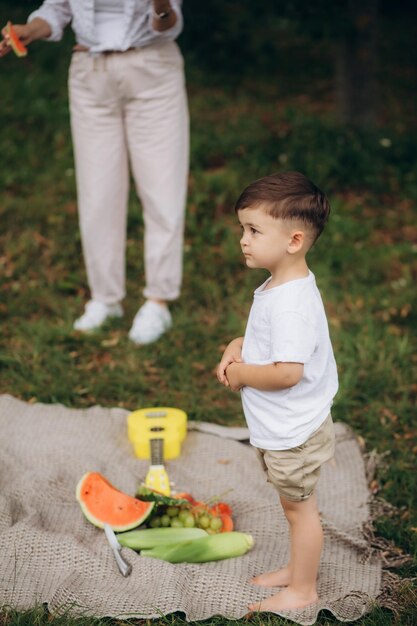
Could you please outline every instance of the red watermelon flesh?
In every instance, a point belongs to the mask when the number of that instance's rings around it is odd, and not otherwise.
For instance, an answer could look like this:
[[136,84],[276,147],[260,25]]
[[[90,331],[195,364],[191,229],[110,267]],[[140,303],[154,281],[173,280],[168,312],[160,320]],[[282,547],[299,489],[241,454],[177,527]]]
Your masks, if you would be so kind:
[[97,472],[88,472],[78,482],[76,490],[76,497],[85,516],[93,525],[103,529],[105,523],[109,524],[115,532],[123,532],[134,528],[140,525],[147,519],[154,507],[155,502],[144,502],[116,489],[104,476]]
[[12,48],[15,53],[18,57],[22,57],[27,55],[27,49],[21,41],[17,35],[15,31],[11,22],[9,21],[6,26],[6,31],[9,37],[9,41]]

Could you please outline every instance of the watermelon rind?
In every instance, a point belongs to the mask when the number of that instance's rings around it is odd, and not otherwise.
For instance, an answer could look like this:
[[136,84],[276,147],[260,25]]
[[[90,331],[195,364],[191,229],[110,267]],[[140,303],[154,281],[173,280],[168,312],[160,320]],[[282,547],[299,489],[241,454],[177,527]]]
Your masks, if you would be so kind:
[[140,502],[147,507],[145,511],[131,519],[127,523],[119,524],[115,524],[111,519],[104,517],[100,518],[93,514],[86,503],[83,498],[83,488],[88,478],[93,474],[97,475],[101,481],[103,483],[107,486],[109,495],[112,491],[120,496],[125,496],[127,500],[133,499],[132,497],[117,489],[103,476],[97,472],[86,472],[79,481],[76,487],[76,498],[80,505],[82,511],[87,520],[96,527],[103,529],[105,523],[109,524],[115,532],[122,532],[134,529],[141,525],[150,515],[155,505],[154,502]]

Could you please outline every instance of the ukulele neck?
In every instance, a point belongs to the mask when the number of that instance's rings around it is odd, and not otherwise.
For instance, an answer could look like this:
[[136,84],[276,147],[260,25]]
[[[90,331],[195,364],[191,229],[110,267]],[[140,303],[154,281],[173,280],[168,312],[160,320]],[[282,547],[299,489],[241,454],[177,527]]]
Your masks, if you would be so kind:
[[161,438],[155,438],[150,440],[151,465],[164,465],[164,440]]
[[151,464],[145,480],[145,485],[150,488],[164,495],[169,496],[171,492],[169,478],[163,463],[164,463],[164,439],[159,438],[150,439]]

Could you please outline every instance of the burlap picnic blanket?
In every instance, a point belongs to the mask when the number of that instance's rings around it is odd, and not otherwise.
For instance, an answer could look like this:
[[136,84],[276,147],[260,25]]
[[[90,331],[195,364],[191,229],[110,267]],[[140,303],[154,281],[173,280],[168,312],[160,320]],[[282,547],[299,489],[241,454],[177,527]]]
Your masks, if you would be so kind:
[[[45,603],[52,613],[64,612],[76,615],[152,618],[178,611],[189,621],[198,621],[217,615],[239,619],[246,614],[248,603],[267,597],[276,591],[255,586],[247,582],[252,576],[285,565],[288,558],[287,525],[274,490],[267,482],[250,445],[228,438],[237,435],[234,430],[220,427],[215,434],[210,434],[210,425],[196,423],[184,442],[181,457],[168,463],[169,474],[177,489],[187,491],[202,500],[227,492],[224,498],[231,506],[237,530],[251,533],[255,540],[255,547],[243,557],[203,564],[171,564],[142,556],[128,549],[122,551],[134,568],[128,579],[121,577],[103,531],[94,527],[85,519],[75,498],[75,486],[86,471],[100,471],[114,486],[132,495],[146,474],[148,463],[137,459],[128,440],[125,410],[93,407],[86,410],[66,408],[60,405],[29,404],[4,394],[0,399],[0,605],[23,610]],[[281,614],[302,625],[314,624],[321,609],[328,609],[341,621],[354,621],[371,609],[381,589],[381,559],[371,551],[361,529],[369,517],[369,495],[361,451],[352,430],[342,423],[335,423],[337,442],[335,459],[323,468],[318,490],[325,540],[319,578],[320,603],[311,608]],[[245,429],[238,429],[238,437],[244,437]]]

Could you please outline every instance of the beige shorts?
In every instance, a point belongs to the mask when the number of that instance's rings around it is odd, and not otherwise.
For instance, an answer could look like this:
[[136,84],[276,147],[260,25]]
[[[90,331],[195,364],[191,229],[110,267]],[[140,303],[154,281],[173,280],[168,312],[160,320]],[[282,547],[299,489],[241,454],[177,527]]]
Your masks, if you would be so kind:
[[277,490],[280,496],[291,501],[300,501],[308,499],[314,492],[319,477],[321,466],[334,456],[334,429],[331,415],[329,415],[319,429],[313,433],[305,443],[292,449],[282,450],[267,450],[255,448],[268,480]]

